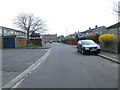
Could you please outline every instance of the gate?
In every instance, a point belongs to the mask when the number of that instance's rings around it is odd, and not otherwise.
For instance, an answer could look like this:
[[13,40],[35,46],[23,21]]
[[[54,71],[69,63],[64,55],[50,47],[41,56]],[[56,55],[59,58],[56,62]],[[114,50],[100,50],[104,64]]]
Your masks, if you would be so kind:
[[3,42],[4,40],[4,48],[15,48],[15,37],[4,37]]

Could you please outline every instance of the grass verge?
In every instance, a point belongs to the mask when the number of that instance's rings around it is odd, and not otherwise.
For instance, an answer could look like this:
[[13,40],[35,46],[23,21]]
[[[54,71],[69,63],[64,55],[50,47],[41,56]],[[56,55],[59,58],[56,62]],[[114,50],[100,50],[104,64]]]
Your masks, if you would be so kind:
[[31,45],[33,46],[27,46],[19,47],[16,49],[39,49],[44,47],[42,46],[35,46]]

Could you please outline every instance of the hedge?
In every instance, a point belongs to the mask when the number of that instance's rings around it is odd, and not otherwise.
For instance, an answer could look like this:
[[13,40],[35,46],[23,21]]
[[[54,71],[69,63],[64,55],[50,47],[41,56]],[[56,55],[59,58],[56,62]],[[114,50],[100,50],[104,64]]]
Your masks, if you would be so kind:
[[84,40],[89,39],[95,41],[97,43],[99,43],[99,38],[100,34],[96,34],[98,35],[94,35],[83,37],[77,39],[80,40]]

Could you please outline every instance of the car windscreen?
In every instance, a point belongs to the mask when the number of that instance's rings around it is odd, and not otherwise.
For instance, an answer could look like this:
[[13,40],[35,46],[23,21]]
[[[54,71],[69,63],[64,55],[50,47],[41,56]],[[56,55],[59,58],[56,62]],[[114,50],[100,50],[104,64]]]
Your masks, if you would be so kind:
[[94,45],[96,44],[92,41],[82,41],[81,44],[84,45]]

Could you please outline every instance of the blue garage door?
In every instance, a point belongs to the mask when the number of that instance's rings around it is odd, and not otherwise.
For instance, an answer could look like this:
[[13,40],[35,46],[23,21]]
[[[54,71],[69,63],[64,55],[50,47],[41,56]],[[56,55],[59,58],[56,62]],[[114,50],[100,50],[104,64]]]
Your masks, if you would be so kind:
[[4,40],[4,48],[15,48],[15,37],[5,37]]

